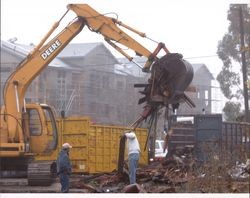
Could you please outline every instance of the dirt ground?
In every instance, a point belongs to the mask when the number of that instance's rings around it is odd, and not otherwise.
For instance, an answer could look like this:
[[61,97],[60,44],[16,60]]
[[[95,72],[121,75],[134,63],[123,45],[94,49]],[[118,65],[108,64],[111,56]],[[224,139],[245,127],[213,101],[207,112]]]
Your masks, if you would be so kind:
[[[0,180],[0,193],[60,193],[60,184],[58,181],[54,182],[51,186],[27,186],[27,179],[13,178],[11,179],[4,179],[5,181]],[[164,184],[155,183],[155,184],[145,182],[145,184],[142,183],[138,185],[142,188],[141,192],[145,193],[149,192],[149,193],[205,193],[206,187],[204,186],[192,191],[192,192],[190,190],[189,184],[187,183],[181,185],[171,186]],[[228,189],[221,193],[249,193],[249,181],[234,181]],[[77,187],[75,183],[81,180],[81,179],[74,178],[72,182],[73,185],[70,190],[70,193],[98,193],[98,187],[92,187],[88,184],[82,185],[82,189],[80,183]],[[101,191],[99,188],[100,193],[122,193],[122,191],[127,184],[123,184],[103,186]]]
[[[185,167],[173,166],[175,167],[166,167],[162,162],[158,162],[145,167],[139,168],[137,172],[137,185],[129,185],[128,176],[126,173],[120,175],[116,172],[108,173],[85,175],[72,175],[70,181],[71,184],[70,193],[127,193],[131,192],[142,193],[247,193],[247,195],[250,191],[249,175],[247,172],[244,176],[241,172],[238,177],[231,177],[222,170],[216,167],[210,168],[203,168],[202,171],[197,174],[197,169],[195,173]],[[60,193],[60,184],[57,178],[51,186],[28,186],[26,178],[14,178],[10,179],[0,178],[0,193]]]

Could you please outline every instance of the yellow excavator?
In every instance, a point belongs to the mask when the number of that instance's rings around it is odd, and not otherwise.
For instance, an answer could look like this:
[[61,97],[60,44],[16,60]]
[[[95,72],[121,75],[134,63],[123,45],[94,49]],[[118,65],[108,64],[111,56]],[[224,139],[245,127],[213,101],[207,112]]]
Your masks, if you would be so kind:
[[[0,121],[0,164],[1,176],[27,176],[29,185],[49,185],[56,168],[56,164],[51,162],[35,162],[33,159],[36,154],[48,153],[56,149],[57,145],[58,134],[56,120],[52,108],[45,104],[26,104],[25,99],[25,93],[34,78],[38,76],[46,67],[67,45],[84,27],[88,27],[89,30],[100,34],[105,38],[103,39],[131,61],[134,59],[124,52],[116,43],[126,46],[137,54],[147,58],[147,63],[141,68],[145,72],[151,72],[151,76],[147,84],[143,85],[144,89],[141,93],[145,95],[138,103],[146,103],[143,113],[140,117],[133,125],[135,128],[143,120],[159,105],[176,105],[184,100],[189,101],[185,95],[184,91],[192,80],[193,76],[192,66],[182,58],[181,54],[174,54],[170,53],[163,43],[159,43],[154,51],[151,52],[121,29],[120,26],[141,36],[146,38],[146,35],[130,27],[115,19],[101,14],[86,4],[68,4],[67,11],[53,26],[40,42],[17,67],[15,71],[10,75],[6,82],[3,95],[4,104],[1,108]],[[51,35],[58,27],[61,21],[69,11],[75,12],[76,16],[60,33],[50,40],[48,39]],[[160,58],[156,56],[162,48],[166,55]]]

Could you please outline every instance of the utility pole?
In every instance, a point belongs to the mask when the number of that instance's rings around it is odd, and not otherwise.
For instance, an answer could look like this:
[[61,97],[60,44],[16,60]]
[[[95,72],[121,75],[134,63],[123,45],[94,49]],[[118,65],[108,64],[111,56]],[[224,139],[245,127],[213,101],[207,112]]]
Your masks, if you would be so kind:
[[250,122],[249,107],[248,101],[249,101],[248,95],[247,78],[247,71],[246,60],[245,53],[244,34],[243,17],[242,8],[240,5],[239,10],[240,26],[240,30],[241,48],[242,49],[241,52],[242,65],[243,83],[243,91],[244,95],[245,113],[245,118],[246,122]]

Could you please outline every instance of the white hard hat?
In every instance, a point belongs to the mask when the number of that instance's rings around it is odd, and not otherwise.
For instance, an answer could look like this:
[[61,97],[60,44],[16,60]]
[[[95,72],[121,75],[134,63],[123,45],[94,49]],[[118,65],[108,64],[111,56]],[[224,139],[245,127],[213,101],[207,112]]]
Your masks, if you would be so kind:
[[67,149],[68,148],[72,148],[72,146],[68,143],[64,143],[62,146],[62,148]]

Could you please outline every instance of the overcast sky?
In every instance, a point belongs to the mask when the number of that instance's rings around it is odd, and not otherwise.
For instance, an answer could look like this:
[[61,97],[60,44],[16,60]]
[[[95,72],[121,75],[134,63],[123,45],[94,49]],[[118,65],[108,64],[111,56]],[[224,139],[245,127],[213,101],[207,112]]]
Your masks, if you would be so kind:
[[[82,1],[70,0],[1,0],[1,40],[7,40],[16,36],[18,43],[28,44],[32,43],[37,44],[48,31],[51,27],[65,12],[67,4],[72,3],[87,3],[101,14],[113,12],[117,14],[120,20],[124,23],[142,32],[145,32],[147,36],[157,41],[165,43],[170,52],[177,52],[182,54],[186,59],[192,63],[203,63],[207,65],[209,69],[213,74],[218,74],[223,63],[216,57],[217,45],[227,31],[229,23],[227,20],[227,13],[230,3],[245,3],[248,1],[212,0],[203,1],[201,0],[86,0]],[[91,32],[86,28],[78,35],[73,39],[72,43],[100,42],[104,42],[102,36]],[[157,44],[135,37],[138,41],[152,52]],[[65,27],[75,16],[71,11],[61,23],[59,30]],[[116,17],[111,14],[110,17]]]

